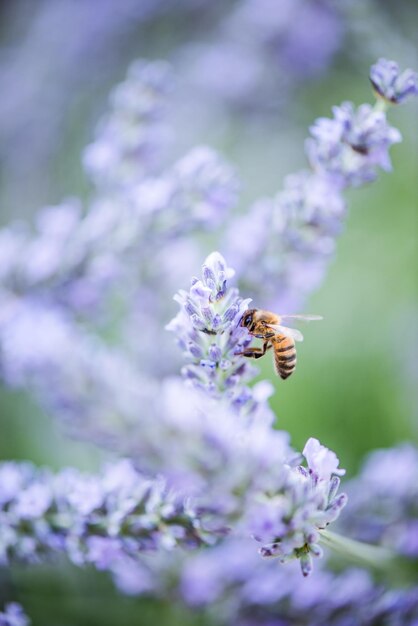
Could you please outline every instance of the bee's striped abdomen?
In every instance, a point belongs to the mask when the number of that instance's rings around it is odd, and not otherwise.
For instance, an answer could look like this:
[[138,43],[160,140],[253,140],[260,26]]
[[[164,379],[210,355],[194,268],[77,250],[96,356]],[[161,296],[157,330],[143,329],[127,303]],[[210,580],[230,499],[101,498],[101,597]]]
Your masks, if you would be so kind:
[[272,341],[274,352],[274,362],[276,373],[283,379],[288,378],[294,371],[296,367],[296,360],[297,362],[295,343],[293,339],[284,335],[280,335],[271,340]]

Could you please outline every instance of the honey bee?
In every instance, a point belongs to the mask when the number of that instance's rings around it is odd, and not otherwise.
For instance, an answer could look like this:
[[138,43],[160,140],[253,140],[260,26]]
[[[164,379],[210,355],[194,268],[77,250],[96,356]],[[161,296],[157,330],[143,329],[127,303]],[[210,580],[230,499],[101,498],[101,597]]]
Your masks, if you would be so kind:
[[286,315],[280,316],[268,311],[260,309],[249,309],[244,312],[240,322],[240,326],[246,327],[250,334],[257,338],[264,339],[262,348],[252,347],[247,348],[240,354],[246,357],[258,359],[263,356],[269,349],[273,348],[275,372],[283,379],[287,378],[295,371],[297,359],[295,341],[303,341],[303,335],[299,330],[282,325],[282,322],[288,320],[302,320],[306,321],[321,320],[322,316],[312,315]]

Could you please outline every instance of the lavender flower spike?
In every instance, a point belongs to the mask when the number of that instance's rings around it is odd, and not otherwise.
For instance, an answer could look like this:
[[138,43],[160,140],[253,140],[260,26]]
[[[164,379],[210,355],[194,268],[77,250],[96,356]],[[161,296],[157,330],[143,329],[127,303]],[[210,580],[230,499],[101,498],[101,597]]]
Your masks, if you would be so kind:
[[406,69],[404,72],[400,73],[399,67],[396,62],[381,58],[370,68],[370,80],[376,95],[393,104],[397,104],[401,103],[411,96],[418,96],[418,73],[410,69]]
[[62,551],[77,565],[92,564],[99,569],[113,570],[123,562],[136,561],[142,552],[169,549],[179,544],[186,546],[196,546],[202,544],[207,536],[189,502],[185,503],[174,494],[167,492],[164,481],[147,479],[137,472],[130,461],[122,460],[105,468],[101,475],[85,475],[74,469],[66,469],[55,475],[43,470],[37,470],[31,464],[8,462],[0,464],[0,566],[15,561],[40,562]]
[[0,626],[29,626],[30,620],[24,612],[23,608],[17,603],[13,602],[7,604],[4,609],[4,612],[0,612]]
[[248,363],[247,359],[239,355],[252,340],[246,329],[240,327],[239,322],[250,301],[239,297],[238,288],[229,287],[229,280],[236,272],[227,266],[226,261],[219,252],[213,252],[206,259],[202,268],[202,279],[192,278],[190,291],[181,290],[174,298],[182,307],[177,316],[168,324],[167,329],[176,333],[178,342],[189,362],[182,370],[183,375],[193,386],[216,398],[227,398],[232,406],[240,410],[244,408],[251,410],[256,403],[253,391],[244,384],[255,375],[256,369]]
[[321,557],[320,532],[336,519],[347,502],[347,495],[337,493],[340,483],[339,475],[345,474],[345,470],[338,468],[339,461],[335,453],[320,444],[318,440],[310,438],[305,446],[303,453],[307,462],[307,468],[301,465],[295,467],[286,466],[287,471],[284,475],[283,482],[277,492],[262,499],[254,506],[249,518],[250,522],[249,527],[255,539],[263,544],[259,553],[264,557],[274,557],[283,562],[299,558],[303,575],[308,576],[312,570],[312,557]]
[[130,66],[126,80],[115,88],[111,96],[111,111],[98,127],[96,140],[86,148],[84,155],[84,165],[87,172],[99,187],[107,190],[120,189],[159,169],[161,153],[167,145],[169,135],[164,116],[166,105],[166,97],[170,88],[170,68],[165,61],[156,61],[149,63],[137,61]]

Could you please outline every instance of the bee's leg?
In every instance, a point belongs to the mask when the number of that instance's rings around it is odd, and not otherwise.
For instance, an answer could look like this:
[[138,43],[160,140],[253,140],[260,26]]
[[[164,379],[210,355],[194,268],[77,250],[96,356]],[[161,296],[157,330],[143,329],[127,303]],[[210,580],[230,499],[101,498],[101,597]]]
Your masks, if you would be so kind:
[[272,345],[269,340],[268,340],[263,343],[263,347],[261,348],[252,347],[254,348],[248,348],[241,352],[235,354],[239,355],[246,356],[245,357],[257,359],[263,357],[266,352],[266,351],[272,347]]

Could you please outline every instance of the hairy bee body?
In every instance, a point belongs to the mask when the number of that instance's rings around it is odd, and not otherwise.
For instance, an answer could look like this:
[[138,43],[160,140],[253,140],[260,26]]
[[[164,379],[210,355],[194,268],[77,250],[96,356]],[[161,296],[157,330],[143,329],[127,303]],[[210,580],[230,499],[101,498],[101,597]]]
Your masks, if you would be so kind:
[[284,335],[280,335],[280,334],[270,340],[273,348],[274,358],[274,365],[276,373],[283,379],[288,378],[294,371],[296,367],[297,359],[295,343],[293,339]]
[[255,337],[263,340],[263,344],[262,348],[252,347],[246,348],[241,354],[244,356],[257,359],[263,356],[268,349],[273,349],[275,372],[283,379],[288,378],[294,371],[296,367],[297,357],[295,344],[295,340],[303,341],[303,337],[301,333],[295,329],[289,328],[281,324],[284,319],[300,319],[308,321],[311,320],[323,319],[321,317],[309,315],[295,315],[279,316],[274,313],[260,309],[249,309],[243,313],[241,320],[240,325],[247,328],[248,332]]

